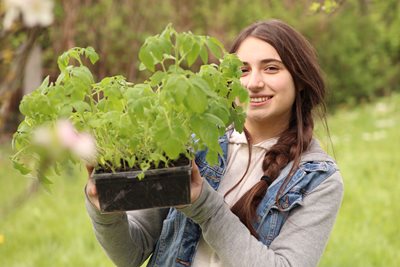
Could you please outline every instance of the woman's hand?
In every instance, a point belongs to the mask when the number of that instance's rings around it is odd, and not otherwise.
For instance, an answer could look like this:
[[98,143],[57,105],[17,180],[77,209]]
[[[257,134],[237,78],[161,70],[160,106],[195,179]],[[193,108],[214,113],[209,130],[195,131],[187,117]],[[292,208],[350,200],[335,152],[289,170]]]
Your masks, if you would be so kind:
[[193,203],[197,200],[200,195],[202,189],[203,183],[203,179],[200,174],[199,170],[193,159],[192,164],[191,185],[191,203]]
[[91,203],[99,210],[100,210],[100,208],[98,196],[96,187],[92,177],[92,173],[94,168],[91,166],[86,166],[88,173],[88,178],[89,176],[88,182],[86,186],[86,193]]

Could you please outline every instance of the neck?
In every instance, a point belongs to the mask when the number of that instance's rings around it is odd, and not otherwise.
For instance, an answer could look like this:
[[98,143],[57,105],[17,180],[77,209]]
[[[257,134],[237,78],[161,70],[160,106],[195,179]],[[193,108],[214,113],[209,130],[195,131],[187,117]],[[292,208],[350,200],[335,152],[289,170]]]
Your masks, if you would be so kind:
[[245,125],[246,128],[249,132],[251,136],[253,143],[256,144],[268,139],[272,138],[279,137],[280,134],[288,128],[288,123],[276,122],[255,122],[250,120],[246,120]]

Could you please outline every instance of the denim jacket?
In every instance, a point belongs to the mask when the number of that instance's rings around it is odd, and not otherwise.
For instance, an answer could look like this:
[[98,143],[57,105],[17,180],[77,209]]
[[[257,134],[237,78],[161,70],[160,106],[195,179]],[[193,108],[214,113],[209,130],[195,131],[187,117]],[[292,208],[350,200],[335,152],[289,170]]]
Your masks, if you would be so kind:
[[[331,158],[321,151],[312,151],[302,157],[301,163],[284,189],[279,201],[283,209],[278,209],[276,202],[276,196],[291,168],[292,164],[291,162],[282,170],[280,175],[269,187],[265,195],[259,205],[256,212],[257,216],[253,225],[259,236],[259,240],[267,246],[279,235],[280,231],[288,216],[290,211],[300,205],[304,197],[335,172],[337,169],[336,165]],[[166,219],[164,220],[161,234],[148,266],[190,266],[193,261],[199,239],[201,235],[201,230],[199,226],[181,212],[174,208],[171,208]],[[226,167],[228,144],[228,135],[224,135],[219,141],[223,152],[223,156],[219,158],[219,164],[215,166],[211,166],[205,161],[206,151],[202,151],[197,154],[195,161],[199,168],[201,176],[217,191],[221,178],[223,177]]]

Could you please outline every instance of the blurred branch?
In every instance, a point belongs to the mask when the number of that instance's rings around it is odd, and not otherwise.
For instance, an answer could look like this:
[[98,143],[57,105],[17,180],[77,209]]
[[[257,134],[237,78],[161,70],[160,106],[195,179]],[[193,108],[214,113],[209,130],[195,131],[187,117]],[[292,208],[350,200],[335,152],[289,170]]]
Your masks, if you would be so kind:
[[25,67],[28,57],[37,39],[44,29],[40,27],[35,27],[27,30],[27,39],[18,49],[15,53],[15,56],[9,70],[0,84],[0,132],[3,133],[6,126],[7,118],[10,112],[9,106],[11,105],[10,101],[15,93],[21,88],[23,80]]

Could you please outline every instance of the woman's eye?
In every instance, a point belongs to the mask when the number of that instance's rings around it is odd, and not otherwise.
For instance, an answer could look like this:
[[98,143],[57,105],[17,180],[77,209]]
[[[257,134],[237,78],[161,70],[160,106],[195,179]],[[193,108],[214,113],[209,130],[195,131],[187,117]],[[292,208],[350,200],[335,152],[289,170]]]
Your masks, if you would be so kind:
[[242,75],[243,74],[245,74],[249,72],[250,71],[246,68],[241,68]]
[[268,66],[265,68],[265,72],[266,71],[269,73],[275,73],[279,71],[279,67],[277,66]]

